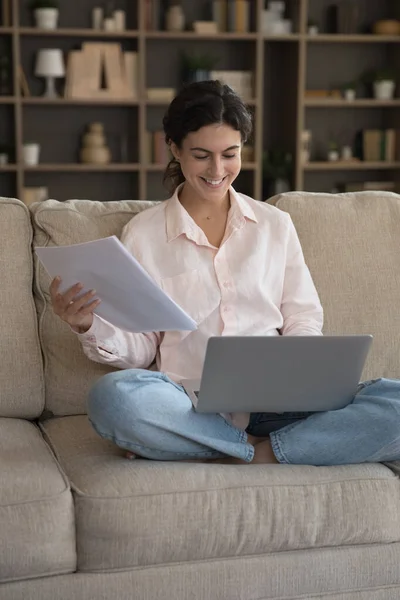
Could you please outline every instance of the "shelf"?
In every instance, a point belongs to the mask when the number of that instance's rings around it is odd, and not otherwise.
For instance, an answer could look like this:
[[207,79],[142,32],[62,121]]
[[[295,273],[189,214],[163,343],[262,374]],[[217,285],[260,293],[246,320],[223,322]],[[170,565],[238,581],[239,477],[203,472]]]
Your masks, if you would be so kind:
[[17,165],[15,164],[8,164],[4,165],[0,165],[0,173],[3,172],[13,172],[17,171]]
[[15,30],[15,28],[10,26],[6,26],[8,27],[0,27],[0,34],[12,34]]
[[304,102],[305,106],[310,107],[327,108],[331,107],[342,108],[363,108],[396,107],[400,107],[400,99],[388,100],[377,100],[369,98],[363,99],[357,99],[353,101],[349,101],[342,99],[334,99],[330,98],[326,99],[317,99],[305,98]]
[[306,35],[305,38],[307,42],[312,43],[382,43],[400,43],[400,36],[389,36],[369,34],[319,34],[315,35]]
[[64,164],[41,164],[33,166],[24,166],[23,169],[28,172],[96,172],[136,172],[140,170],[140,165],[136,163],[114,163],[97,165],[91,164],[69,163]]
[[206,34],[198,34],[193,31],[173,32],[173,33],[166,31],[147,31],[143,34],[145,38],[150,39],[176,40],[183,39],[193,41],[210,40],[220,41],[218,40],[247,41],[255,40],[258,38],[258,34],[254,32],[244,33],[238,33],[222,32]]
[[[167,166],[163,164],[148,164],[143,166],[143,170],[150,172],[163,172]],[[241,168],[243,170],[254,170],[257,168],[257,164],[253,162],[243,162]]]
[[344,170],[348,171],[353,170],[355,171],[360,170],[391,170],[400,169],[400,162],[388,162],[382,161],[374,162],[352,161],[332,161],[328,162],[322,161],[316,161],[304,164],[303,167],[306,171],[329,171]]
[[79,29],[69,28],[60,28],[53,30],[45,30],[32,27],[21,27],[15,30],[22,36],[59,37],[83,37],[106,38],[129,38],[127,39],[137,38],[139,34],[137,30],[111,31],[98,30],[86,28]]
[[302,39],[303,37],[301,34],[295,33],[294,34],[278,35],[262,34],[264,41],[273,42],[289,42],[298,41]]
[[138,105],[138,101],[133,99],[122,99],[118,100],[89,98],[85,99],[59,98],[55,99],[38,96],[39,97],[26,97],[22,98],[22,103],[28,105],[51,105],[55,106],[76,105],[95,105],[118,106],[134,106]]
[[12,104],[16,102],[16,97],[12,96],[0,96],[0,104]]

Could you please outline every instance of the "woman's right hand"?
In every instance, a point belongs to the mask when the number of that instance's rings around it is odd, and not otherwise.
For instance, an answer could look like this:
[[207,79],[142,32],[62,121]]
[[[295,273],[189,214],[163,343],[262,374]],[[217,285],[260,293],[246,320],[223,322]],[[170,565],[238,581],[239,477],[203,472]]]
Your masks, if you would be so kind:
[[96,293],[96,290],[91,290],[82,296],[78,296],[83,288],[82,284],[78,283],[62,294],[58,291],[61,283],[61,278],[55,277],[50,286],[50,291],[52,307],[55,314],[61,318],[65,322],[77,333],[84,333],[89,330],[93,322],[93,310],[101,303],[100,299],[92,300]]

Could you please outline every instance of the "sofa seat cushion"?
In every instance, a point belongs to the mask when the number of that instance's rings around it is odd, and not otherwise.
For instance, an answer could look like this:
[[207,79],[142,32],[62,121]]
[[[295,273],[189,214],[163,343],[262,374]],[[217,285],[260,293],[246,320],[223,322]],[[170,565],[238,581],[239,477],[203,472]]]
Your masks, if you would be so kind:
[[78,571],[116,570],[150,565],[260,554],[309,548],[334,547],[346,545],[400,542],[400,525],[399,480],[395,473],[379,463],[334,467],[314,467],[283,465],[232,465],[151,461],[139,459],[129,460],[123,457],[123,451],[96,435],[85,416],[79,415],[48,420],[42,424],[44,433],[70,480],[75,496],[78,560]]
[[67,481],[42,435],[38,427],[27,421],[22,420],[2,418],[0,423],[0,583],[10,581],[73,572],[76,567],[76,552],[73,498]]
[[[78,338],[70,329],[52,310],[49,291],[50,277],[36,258],[34,295],[39,317],[39,334],[44,360],[44,368],[46,395],[46,410],[58,416],[82,414],[86,412],[86,397],[89,389],[96,379],[114,369],[110,366],[93,362],[84,355]],[[100,202],[85,200],[71,200],[64,202],[48,200],[31,206],[34,235],[33,246],[61,246],[85,242],[114,235],[119,237],[125,224],[138,213],[157,203],[148,201],[124,201]]]

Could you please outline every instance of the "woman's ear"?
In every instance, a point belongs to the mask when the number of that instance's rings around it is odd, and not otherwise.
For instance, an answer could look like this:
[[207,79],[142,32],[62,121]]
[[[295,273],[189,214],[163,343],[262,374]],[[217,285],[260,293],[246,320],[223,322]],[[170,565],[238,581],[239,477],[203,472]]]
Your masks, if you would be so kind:
[[171,142],[170,147],[171,152],[175,160],[179,162],[180,158],[180,151],[177,145],[173,142]]

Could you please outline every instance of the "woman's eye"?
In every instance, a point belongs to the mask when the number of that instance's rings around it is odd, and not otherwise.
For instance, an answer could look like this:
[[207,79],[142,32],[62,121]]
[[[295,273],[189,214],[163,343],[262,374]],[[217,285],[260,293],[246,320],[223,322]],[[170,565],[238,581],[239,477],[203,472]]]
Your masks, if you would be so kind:
[[229,158],[227,159],[235,158],[236,156],[235,154],[232,154],[228,155],[224,155],[224,158]]
[[207,155],[203,156],[198,156],[194,155],[194,158],[198,160],[203,160],[208,158],[208,156]]

